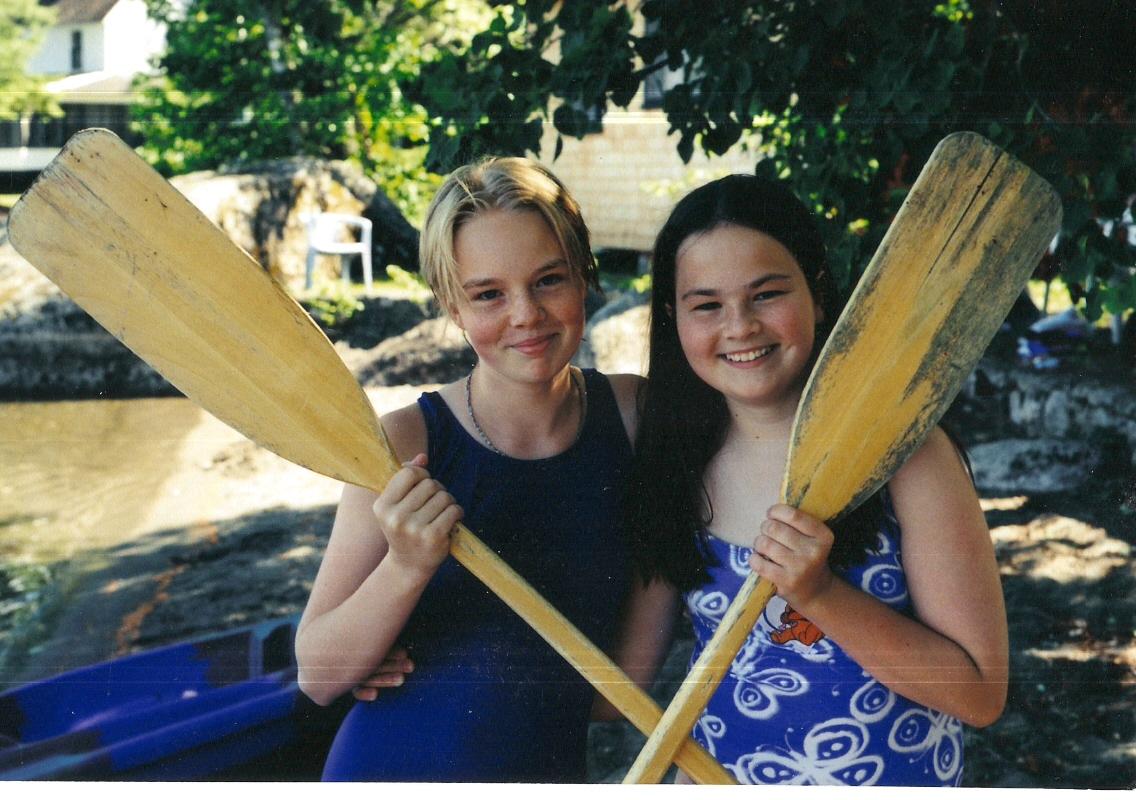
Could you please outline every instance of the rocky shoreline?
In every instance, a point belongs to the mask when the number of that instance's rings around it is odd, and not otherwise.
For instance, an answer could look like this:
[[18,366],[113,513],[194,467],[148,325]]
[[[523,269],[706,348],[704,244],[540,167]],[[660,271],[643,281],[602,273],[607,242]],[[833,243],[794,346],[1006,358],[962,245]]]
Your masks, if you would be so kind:
[[[1032,450],[1031,474],[1060,467],[1059,479],[1047,485],[1007,484],[1005,476],[1016,471],[991,459],[982,447],[1032,433],[1009,417],[990,410],[1008,406],[1004,393],[977,386],[951,412],[956,428],[973,450],[985,509],[998,552],[1011,626],[1013,675],[1009,705],[1003,718],[986,730],[967,730],[966,786],[1036,788],[1130,788],[1136,784],[1136,633],[1136,576],[1131,557],[1136,521],[1136,492],[1127,443],[1095,459],[1087,446],[1062,454],[1045,444]],[[0,564],[0,607],[24,611],[0,616],[0,666],[29,678],[66,665],[83,651],[111,656],[301,611],[317,567],[334,509],[330,503],[296,510],[269,502],[261,509],[192,526],[163,528],[72,563],[19,572],[10,564]],[[337,352],[377,398],[456,378],[468,370],[473,358],[458,332],[409,299],[371,297],[351,327],[332,332]],[[44,384],[43,397],[101,397],[133,385],[136,397],[168,392],[127,369],[94,377],[65,365],[100,359],[107,336],[77,319],[68,303],[29,273],[18,277],[10,259],[0,258],[0,376],[29,370],[52,350],[71,348],[75,361],[56,361],[50,370],[71,372],[75,384],[65,389]],[[592,315],[582,362],[610,371],[637,370],[640,350],[633,343],[645,317],[639,297],[620,295]],[[253,491],[263,481],[266,498],[279,489],[280,475],[264,451],[248,443],[225,443],[178,476],[187,483],[222,473]],[[619,781],[644,738],[623,722],[593,726],[590,777],[599,782]],[[673,652],[654,694],[665,703],[683,673],[691,641],[684,635]],[[43,310],[51,321],[39,329],[41,350],[26,346],[32,318]],[[1054,424],[1086,418],[1075,402],[1048,413]],[[984,373],[993,387],[1002,368],[995,361]],[[6,394],[5,399],[31,399],[24,389]],[[1019,397],[1043,396],[1047,390],[1035,387]],[[1046,420],[1044,400],[1040,412],[1024,419]],[[3,346],[21,335],[24,345]],[[26,360],[11,367],[14,352]]]

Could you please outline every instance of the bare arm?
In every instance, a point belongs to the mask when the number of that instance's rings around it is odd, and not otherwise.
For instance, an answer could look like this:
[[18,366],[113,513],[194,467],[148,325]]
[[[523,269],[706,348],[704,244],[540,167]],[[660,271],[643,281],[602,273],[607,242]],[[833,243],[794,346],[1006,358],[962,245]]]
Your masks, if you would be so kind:
[[753,559],[755,570],[772,579],[782,596],[884,685],[915,701],[950,714],[974,726],[988,726],[1000,716],[1005,704],[1008,675],[1008,636],[1005,609],[992,543],[972,485],[953,446],[938,428],[891,480],[890,490],[903,535],[903,564],[916,618],[912,619],[817,566],[815,552],[796,562],[790,552],[822,551],[825,558],[831,543],[831,531],[819,521],[786,506],[774,506],[755,547],[763,557]]
[[633,374],[613,374],[607,376],[613,390],[622,420],[630,441],[634,444],[637,429],[638,413],[638,396],[646,381],[641,376]]
[[[656,580],[645,586],[635,579],[630,598],[626,605],[617,642],[613,650],[613,660],[634,683],[646,690],[651,686],[671,644],[678,605],[677,591],[663,580]],[[594,721],[608,721],[620,718],[620,712],[601,696],[597,696],[592,715]]]
[[[395,474],[381,495],[355,486],[345,486],[325,554],[297,631],[296,646],[300,688],[317,703],[326,704],[373,674],[391,649],[434,572],[449,552],[449,533],[460,518],[461,510],[423,468],[424,457],[416,455],[411,465]],[[425,449],[425,428],[417,407],[409,406],[382,418],[397,454],[419,453]]]
[[[678,609],[678,595],[676,590],[664,581],[656,579],[646,586],[636,579],[621,618],[621,626],[617,642],[613,650],[613,659],[634,683],[644,689],[649,689],[671,645],[675,620]],[[636,374],[614,374],[608,376],[628,438],[634,444],[638,418],[638,395],[646,381]],[[591,717],[598,721],[617,720],[622,715],[604,697],[598,696]]]

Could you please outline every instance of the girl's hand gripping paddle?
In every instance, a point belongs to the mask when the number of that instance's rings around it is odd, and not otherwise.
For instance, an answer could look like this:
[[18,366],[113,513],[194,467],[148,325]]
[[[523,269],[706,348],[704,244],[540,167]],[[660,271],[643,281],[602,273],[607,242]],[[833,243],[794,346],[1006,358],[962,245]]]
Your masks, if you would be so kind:
[[[1029,169],[975,133],[957,133],[940,142],[915,183],[834,328],[805,387],[795,419],[781,494],[782,501],[827,521],[856,506],[884,484],[922,442],[941,417],[996,332],[1060,226],[1061,204],[1052,188]],[[776,589],[750,575],[626,777],[625,782],[657,783],[662,779],[680,742],[687,736]]]
[[[110,131],[93,129],[77,133],[12,209],[8,225],[13,246],[107,329],[191,399],[252,440],[291,461],[336,479],[380,491],[399,466],[368,398],[315,323],[269,275]],[[661,709],[580,632],[464,526],[457,527],[450,552],[535,629],[640,730],[649,734],[662,715]],[[682,747],[678,762],[701,782],[732,782],[730,775],[705,751],[690,739]]]

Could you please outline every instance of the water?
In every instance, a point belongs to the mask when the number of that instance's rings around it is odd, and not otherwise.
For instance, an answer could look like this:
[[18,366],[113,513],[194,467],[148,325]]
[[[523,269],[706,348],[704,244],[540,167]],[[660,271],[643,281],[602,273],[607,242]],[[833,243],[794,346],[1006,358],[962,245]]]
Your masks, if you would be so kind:
[[324,506],[335,502],[340,488],[335,482],[291,464],[258,447],[186,399],[152,399],[0,404],[0,688],[112,656],[125,621],[138,614],[137,600],[109,593],[115,587],[92,584],[92,577],[124,556],[123,546],[140,545],[159,532],[185,529],[184,541],[203,540],[217,533],[216,521],[233,519],[268,508]]
[[201,427],[204,413],[184,399],[152,399],[10,404],[0,404],[0,464],[4,464],[0,484],[0,562],[47,563],[73,558],[86,551],[111,546],[137,535],[156,503],[164,496],[164,486],[180,461],[178,457],[195,430]]
[[[271,509],[297,510],[326,508],[338,501],[341,485],[262,449],[184,398],[0,404],[0,685],[107,658],[124,619],[137,611],[115,587],[132,582],[129,574],[110,586],[92,582],[104,567],[118,565],[158,543],[176,540],[189,546],[215,541],[219,529]],[[393,387],[367,391],[379,414],[411,402],[424,387]]]

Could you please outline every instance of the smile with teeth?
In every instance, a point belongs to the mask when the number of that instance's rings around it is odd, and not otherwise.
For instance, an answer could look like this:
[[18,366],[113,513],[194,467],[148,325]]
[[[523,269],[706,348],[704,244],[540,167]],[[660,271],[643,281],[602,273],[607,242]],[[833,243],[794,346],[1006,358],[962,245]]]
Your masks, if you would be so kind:
[[741,352],[727,353],[722,356],[727,361],[735,363],[742,363],[754,361],[770,353],[775,349],[775,345],[769,345],[764,347],[748,351]]

